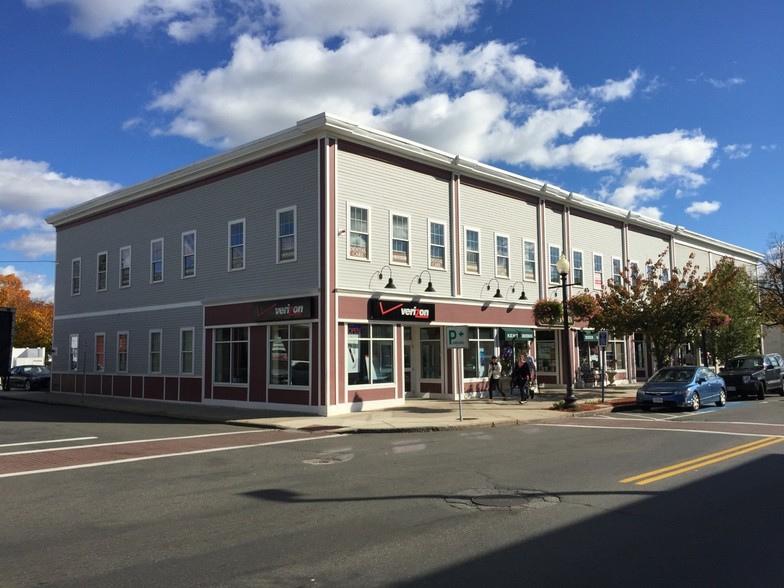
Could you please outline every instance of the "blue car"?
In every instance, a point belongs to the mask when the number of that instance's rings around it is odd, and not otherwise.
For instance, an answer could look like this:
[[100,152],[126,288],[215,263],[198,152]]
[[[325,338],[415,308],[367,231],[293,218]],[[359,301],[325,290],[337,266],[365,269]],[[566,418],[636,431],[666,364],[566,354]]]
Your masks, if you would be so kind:
[[725,406],[727,397],[726,386],[723,378],[717,375],[707,367],[699,366],[682,366],[680,367],[666,367],[659,370],[638,390],[636,398],[637,405],[644,410],[649,410],[656,406],[665,406],[686,408],[696,412],[703,404],[714,403],[718,406]]

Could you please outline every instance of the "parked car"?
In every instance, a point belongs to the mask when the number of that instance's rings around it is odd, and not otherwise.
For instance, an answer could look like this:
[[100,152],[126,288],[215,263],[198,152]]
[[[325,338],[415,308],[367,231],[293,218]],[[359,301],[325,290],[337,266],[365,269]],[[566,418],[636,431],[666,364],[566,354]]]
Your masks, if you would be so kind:
[[645,410],[649,410],[655,406],[666,406],[687,408],[696,412],[703,404],[714,403],[718,406],[723,406],[726,402],[727,394],[725,381],[708,368],[701,366],[662,367],[638,390],[636,400],[638,406]]
[[727,361],[720,373],[727,385],[727,392],[731,395],[738,395],[742,396],[753,395],[760,399],[764,399],[766,393],[778,390],[779,395],[784,395],[784,388],[782,378],[782,365],[776,354],[766,354],[764,355],[744,355],[735,357]]
[[51,373],[49,369],[43,366],[35,365],[24,365],[11,368],[8,376],[3,379],[3,388],[6,392],[12,388],[24,388],[25,390],[48,389],[51,377]]

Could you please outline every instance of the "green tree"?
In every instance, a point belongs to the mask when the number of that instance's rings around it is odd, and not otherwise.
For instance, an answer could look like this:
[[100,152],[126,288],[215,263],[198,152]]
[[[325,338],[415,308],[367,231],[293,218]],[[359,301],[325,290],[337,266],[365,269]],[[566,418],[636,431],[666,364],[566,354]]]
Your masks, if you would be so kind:
[[700,277],[692,254],[683,268],[668,270],[665,261],[667,254],[666,249],[655,262],[647,260],[645,266],[646,272],[641,272],[630,263],[623,269],[619,283],[610,280],[597,297],[598,310],[589,321],[590,326],[597,329],[606,329],[616,336],[628,336],[638,332],[645,338],[658,366],[669,364],[672,355],[679,345],[695,339],[699,333],[707,315],[706,293],[704,280]]
[[770,237],[768,251],[761,262],[758,283],[760,302],[760,311],[762,322],[766,325],[772,327],[784,327],[784,237],[775,234]]
[[53,304],[42,300],[31,299],[29,290],[24,289],[22,281],[14,274],[0,275],[0,306],[16,308],[13,346],[22,348],[31,347],[44,347],[48,350],[52,347]]

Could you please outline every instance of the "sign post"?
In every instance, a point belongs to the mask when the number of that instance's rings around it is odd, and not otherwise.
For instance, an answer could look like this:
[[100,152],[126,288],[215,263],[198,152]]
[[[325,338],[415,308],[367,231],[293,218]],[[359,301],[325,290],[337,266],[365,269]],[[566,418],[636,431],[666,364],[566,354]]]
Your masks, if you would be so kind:
[[[453,355],[453,365],[457,367],[457,349],[463,349],[468,347],[468,330],[467,326],[455,326],[446,328],[447,349],[451,349],[455,351]],[[459,420],[463,422],[462,405],[462,400],[463,392],[460,388],[456,390],[458,396],[459,406]],[[462,378],[456,378],[456,384],[460,383],[462,387]]]
[[608,339],[608,332],[605,330],[600,330],[598,334],[598,338],[600,350],[600,358],[601,366],[600,370],[601,386],[601,402],[604,403],[605,399],[605,356]]

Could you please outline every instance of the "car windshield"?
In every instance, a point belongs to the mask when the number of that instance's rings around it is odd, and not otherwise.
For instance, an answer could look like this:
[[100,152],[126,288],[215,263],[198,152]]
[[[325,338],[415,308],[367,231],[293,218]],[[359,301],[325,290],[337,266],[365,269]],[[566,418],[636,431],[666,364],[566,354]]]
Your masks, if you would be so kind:
[[762,357],[739,357],[728,360],[724,368],[730,370],[745,369],[761,369],[763,364]]
[[692,380],[694,373],[694,369],[682,368],[667,368],[659,371],[650,378],[649,382],[689,382]]

